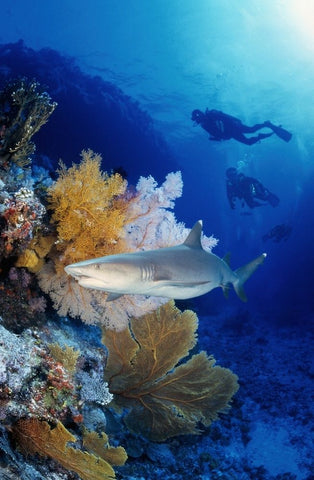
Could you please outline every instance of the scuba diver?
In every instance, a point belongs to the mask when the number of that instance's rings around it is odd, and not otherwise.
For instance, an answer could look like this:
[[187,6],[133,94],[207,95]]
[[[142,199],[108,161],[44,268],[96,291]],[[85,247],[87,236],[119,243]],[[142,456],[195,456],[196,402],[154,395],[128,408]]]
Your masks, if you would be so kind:
[[289,237],[293,228],[290,225],[286,224],[279,224],[272,228],[267,234],[263,235],[262,239],[265,243],[268,239],[272,239],[274,242],[278,243],[282,240],[286,241]]
[[[228,140],[232,138],[247,145],[253,145],[261,140],[269,137],[275,133],[279,137],[284,141],[289,142],[292,136],[292,134],[280,126],[273,125],[270,121],[266,121],[260,124],[256,124],[250,127],[245,125],[237,118],[217,110],[210,110],[206,109],[205,113],[197,109],[192,112],[191,120],[195,122],[194,125],[199,125],[210,134],[209,136],[209,140],[218,141]],[[263,128],[268,128],[273,131],[270,133],[259,133],[257,136],[247,137],[243,134],[248,133],[254,133]]]
[[[250,209],[265,205],[268,203],[274,207],[278,206],[280,200],[277,196],[264,187],[258,180],[252,177],[247,177],[242,173],[238,173],[236,168],[231,167],[226,170],[227,179],[226,180],[227,195],[231,209],[235,209],[235,202],[238,197],[242,202],[242,207],[244,207],[246,203]],[[267,203],[258,202],[257,199],[262,201]]]

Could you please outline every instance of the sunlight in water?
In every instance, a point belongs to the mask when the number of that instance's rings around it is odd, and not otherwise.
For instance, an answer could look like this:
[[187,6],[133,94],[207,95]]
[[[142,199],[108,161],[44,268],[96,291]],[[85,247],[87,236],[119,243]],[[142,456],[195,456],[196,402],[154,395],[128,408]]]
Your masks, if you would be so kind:
[[290,19],[293,23],[298,32],[306,43],[306,48],[314,51],[314,4],[313,0],[293,0],[287,4],[287,11],[289,15]]

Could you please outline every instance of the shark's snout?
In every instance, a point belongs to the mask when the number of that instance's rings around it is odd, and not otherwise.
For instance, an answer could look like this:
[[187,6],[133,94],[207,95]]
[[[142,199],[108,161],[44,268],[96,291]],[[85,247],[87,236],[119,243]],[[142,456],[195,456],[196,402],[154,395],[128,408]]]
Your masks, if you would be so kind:
[[80,277],[84,276],[88,276],[87,273],[88,272],[85,272],[83,268],[79,267],[76,264],[73,264],[66,266],[64,269],[67,274],[77,278]]
[[70,275],[74,276],[75,274],[75,270],[76,270],[73,265],[67,265],[64,269],[67,274]]
[[107,286],[104,278],[100,279],[95,276],[95,272],[97,269],[97,265],[91,267],[91,263],[82,265],[79,263],[69,265],[64,268],[65,272],[76,280],[80,286],[88,288],[98,289],[105,290]]

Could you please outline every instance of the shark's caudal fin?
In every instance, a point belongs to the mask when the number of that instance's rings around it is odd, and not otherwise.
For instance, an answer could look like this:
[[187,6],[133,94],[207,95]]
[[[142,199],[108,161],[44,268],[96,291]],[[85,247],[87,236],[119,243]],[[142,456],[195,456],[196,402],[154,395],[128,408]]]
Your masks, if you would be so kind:
[[244,266],[239,268],[234,272],[238,277],[233,283],[234,288],[238,296],[242,301],[246,302],[247,298],[244,290],[243,285],[247,279],[251,276],[258,267],[260,265],[263,263],[267,255],[264,253],[258,257]]

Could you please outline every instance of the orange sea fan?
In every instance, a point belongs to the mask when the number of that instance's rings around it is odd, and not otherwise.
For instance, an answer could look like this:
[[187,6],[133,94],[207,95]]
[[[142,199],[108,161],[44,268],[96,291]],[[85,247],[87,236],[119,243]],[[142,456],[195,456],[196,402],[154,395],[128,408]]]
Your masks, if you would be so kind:
[[[78,473],[82,480],[109,480],[115,478],[115,473],[111,465],[123,465],[127,458],[125,450],[121,447],[111,447],[108,443],[108,437],[103,433],[102,438],[98,438],[94,432],[86,435],[86,439],[83,444],[90,453],[68,445],[68,443],[72,443],[77,441],[76,437],[71,434],[60,422],[52,429],[46,421],[41,421],[36,418],[25,418],[18,421],[12,428],[13,434],[23,453],[32,455],[37,454],[41,456],[49,457],[55,460],[68,470]],[[96,456],[92,450],[97,449]]]
[[199,434],[198,422],[207,426],[214,420],[218,419],[218,414],[228,409],[230,400],[238,389],[237,378],[230,370],[215,365],[215,360],[204,352],[194,355],[186,363],[178,364],[196,344],[196,330],[198,322],[196,314],[187,310],[181,313],[172,300],[154,312],[139,318],[131,318],[130,328],[117,332],[110,330],[104,330],[103,341],[109,353],[105,376],[110,392],[114,394],[114,399],[111,405],[119,409],[124,408],[130,412],[125,416],[125,423],[130,430],[144,435],[154,441],[163,441],[170,437],[182,434]]

